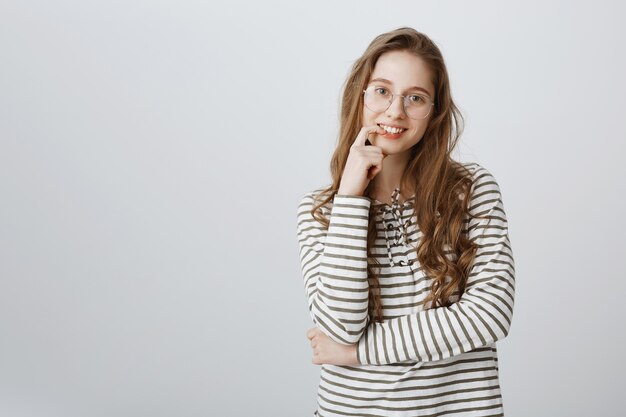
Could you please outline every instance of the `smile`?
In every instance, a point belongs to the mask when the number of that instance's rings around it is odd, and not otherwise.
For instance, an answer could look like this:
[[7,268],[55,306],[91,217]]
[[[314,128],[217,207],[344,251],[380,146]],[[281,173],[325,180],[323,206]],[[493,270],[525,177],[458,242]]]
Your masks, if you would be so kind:
[[392,134],[396,134],[404,132],[407,129],[399,127],[393,127],[389,126],[379,123],[378,125],[382,128],[387,132]]

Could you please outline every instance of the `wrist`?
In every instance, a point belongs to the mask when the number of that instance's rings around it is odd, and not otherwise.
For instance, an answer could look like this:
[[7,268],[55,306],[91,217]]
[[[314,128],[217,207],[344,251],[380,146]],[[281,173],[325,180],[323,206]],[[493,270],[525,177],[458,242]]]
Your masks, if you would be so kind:
[[360,363],[358,359],[358,344],[352,344],[354,345],[350,345],[350,349],[348,349],[349,356],[348,361],[350,365],[360,365]]
[[357,196],[361,196],[364,194],[361,192],[353,192],[355,191],[345,190],[340,188],[337,192],[338,195],[346,195]]

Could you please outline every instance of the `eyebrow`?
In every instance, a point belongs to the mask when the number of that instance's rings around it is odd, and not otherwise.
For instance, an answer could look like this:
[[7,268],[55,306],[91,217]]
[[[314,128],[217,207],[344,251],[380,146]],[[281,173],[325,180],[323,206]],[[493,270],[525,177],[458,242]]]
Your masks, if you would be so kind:
[[[414,86],[407,89],[408,90],[416,90],[421,91],[425,93],[430,97],[430,93],[425,89],[421,87],[418,86]],[[376,78],[372,80],[371,79],[370,84],[374,82],[384,82],[392,85],[394,84],[390,81],[386,79],[382,78]]]

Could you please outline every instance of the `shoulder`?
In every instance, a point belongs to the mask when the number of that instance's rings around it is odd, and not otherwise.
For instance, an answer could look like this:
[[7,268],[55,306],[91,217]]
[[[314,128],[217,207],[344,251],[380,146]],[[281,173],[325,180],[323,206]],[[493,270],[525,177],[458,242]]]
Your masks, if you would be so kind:
[[[329,186],[318,187],[300,195],[297,209],[298,217],[312,217],[310,214],[312,209],[324,201],[328,195],[327,193]],[[324,215],[329,212],[332,206],[332,200],[321,207],[321,213]]]
[[495,210],[502,211],[502,197],[499,184],[492,172],[484,166],[476,162],[466,162],[461,164],[470,172],[472,180],[472,184],[470,192],[469,213],[473,216],[488,212]]
[[319,187],[308,191],[300,195],[298,207],[308,206],[312,206],[318,204],[323,200],[325,196],[325,192],[329,187]]
[[474,196],[482,192],[489,190],[500,193],[499,185],[494,175],[484,166],[476,162],[463,162],[459,164],[464,167],[470,174],[472,179],[472,195]]
[[308,235],[320,236],[324,233],[327,226],[322,222],[321,218],[327,219],[331,211],[332,201],[321,206],[315,215],[313,209],[321,204],[327,197],[327,193],[330,187],[319,187],[304,193],[300,196],[296,216],[297,232],[299,236]]

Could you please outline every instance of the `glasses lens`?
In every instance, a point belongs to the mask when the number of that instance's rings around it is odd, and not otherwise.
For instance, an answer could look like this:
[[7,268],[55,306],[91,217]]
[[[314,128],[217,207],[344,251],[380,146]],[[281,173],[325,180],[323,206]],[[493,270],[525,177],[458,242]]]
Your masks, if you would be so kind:
[[420,95],[414,94],[412,95],[408,95],[405,99],[405,111],[408,116],[413,119],[423,119],[427,117],[433,106],[427,98]]
[[366,91],[364,98],[364,104],[372,111],[377,112],[381,112],[386,110],[390,106],[391,92],[387,88],[383,87],[373,86],[369,86]]

